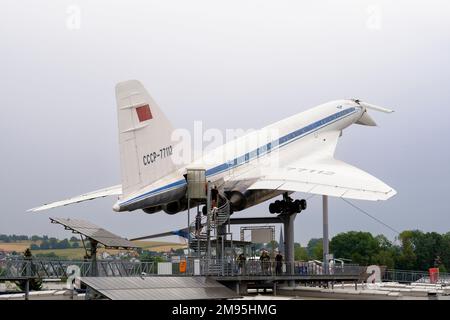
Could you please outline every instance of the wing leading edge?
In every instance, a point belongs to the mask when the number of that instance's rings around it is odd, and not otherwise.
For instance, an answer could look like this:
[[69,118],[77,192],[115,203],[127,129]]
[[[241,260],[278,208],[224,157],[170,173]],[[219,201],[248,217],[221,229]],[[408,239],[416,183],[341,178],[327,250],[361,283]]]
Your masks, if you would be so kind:
[[271,169],[256,182],[248,188],[251,189],[267,189],[299,192],[362,200],[387,200],[397,193],[394,189],[375,177],[353,166],[338,160],[331,158],[308,162],[307,161],[294,163],[284,168]]
[[122,195],[122,185],[116,185],[110,187],[104,188],[78,196],[67,199],[47,204],[27,210],[29,212],[34,212],[41,211],[58,207],[66,206],[67,205],[81,202],[91,200],[108,196],[118,195]]

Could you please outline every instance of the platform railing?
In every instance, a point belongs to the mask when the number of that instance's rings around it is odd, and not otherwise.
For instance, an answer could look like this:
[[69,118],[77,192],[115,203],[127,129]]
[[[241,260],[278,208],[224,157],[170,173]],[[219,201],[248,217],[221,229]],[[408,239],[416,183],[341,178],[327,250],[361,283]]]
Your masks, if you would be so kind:
[[[412,283],[431,283],[430,276],[429,272],[423,271],[398,270],[393,269],[386,269],[382,274],[382,281],[387,282]],[[434,283],[441,284],[450,284],[450,273],[439,273]]]
[[[244,276],[248,277],[275,276],[306,276],[327,274],[332,275],[358,275],[365,271],[363,267],[352,265],[330,267],[328,271],[324,271],[322,267],[314,263],[308,262],[294,262],[294,268],[290,268],[289,263],[283,262],[253,260],[239,261],[232,259],[221,260],[217,259],[206,259],[188,258],[187,260],[170,264],[167,272],[167,262],[165,272],[158,272],[158,262],[146,262],[118,260],[96,260],[95,266],[91,261],[64,260],[37,258],[30,259],[16,258],[15,259],[0,260],[0,279],[41,278],[51,279],[56,278],[66,278],[72,275],[87,277],[86,276],[120,277],[129,276],[169,275],[184,276],[213,276],[217,277]],[[92,271],[96,265],[96,272]]]
[[[0,279],[41,278],[51,279],[56,278],[60,279],[65,278],[74,274],[77,276],[89,276],[93,274],[92,271],[93,265],[91,261],[46,259],[34,258],[32,259],[6,259],[0,261]],[[157,267],[155,262],[132,262],[121,260],[96,260],[97,269],[96,276],[132,276],[157,274]]]
[[[321,265],[313,262],[302,262],[296,261],[292,269],[288,262],[262,261],[255,259],[249,259],[245,261],[238,261],[234,259],[200,259],[192,257],[180,262],[170,263],[170,273],[158,273],[158,262],[147,262],[119,260],[96,260],[96,266],[97,270],[94,274],[92,261],[78,260],[79,261],[38,258],[29,259],[19,258],[12,258],[0,260],[0,280],[27,278],[42,278],[49,279],[56,278],[60,279],[69,277],[75,272],[76,276],[93,276],[91,275],[110,277],[139,276],[165,276],[169,275],[180,276],[204,276],[225,277],[244,276],[248,277],[275,276],[319,276],[326,275],[355,276],[360,275],[363,281],[367,276],[366,267],[350,264],[330,266],[328,270],[324,270]],[[381,275],[382,281],[387,281],[405,283],[430,283],[430,277],[428,272],[422,271],[394,270],[388,269],[383,271]],[[442,284],[450,284],[450,273],[440,273],[435,283]]]
[[[187,260],[170,264],[170,272],[158,273],[158,262],[146,262],[118,260],[96,260],[96,270],[94,274],[92,261],[81,261],[38,258],[29,259],[17,258],[0,260],[0,280],[15,280],[29,278],[54,279],[65,279],[72,275],[84,277],[93,275],[107,277],[144,276],[202,276],[225,277],[249,277],[304,276],[321,276],[325,275],[338,276],[359,276],[360,281],[364,281],[367,277],[366,267],[350,264],[330,266],[328,270],[323,270],[322,265],[312,262],[294,262],[294,268],[290,268],[289,262],[278,263],[272,260],[267,262],[256,259],[251,259],[244,261],[237,261],[233,259],[222,260],[218,259],[206,259],[188,258]],[[382,282],[417,283],[431,283],[429,273],[424,271],[415,271],[386,269],[381,273]],[[450,273],[440,273],[433,283],[450,285]]]
[[[323,270],[322,266],[309,262],[293,262],[294,267],[290,269],[290,263],[286,262],[266,261],[255,260],[237,261],[233,259],[222,260],[218,259],[200,259],[197,263],[199,268],[196,274],[214,276],[218,277],[243,276],[249,277],[274,276],[308,276],[331,275],[336,275],[347,276],[345,275],[357,276],[365,274],[366,268],[361,266],[348,264],[344,266],[338,265],[334,266],[330,266],[328,270]],[[186,275],[195,275],[195,259],[187,259]]]

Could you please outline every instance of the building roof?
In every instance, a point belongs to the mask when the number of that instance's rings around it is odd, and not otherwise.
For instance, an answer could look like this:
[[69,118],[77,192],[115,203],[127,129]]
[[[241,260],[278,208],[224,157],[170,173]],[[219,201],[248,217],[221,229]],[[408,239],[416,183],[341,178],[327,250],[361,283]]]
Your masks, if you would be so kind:
[[235,292],[216,281],[205,277],[180,277],[153,276],[149,277],[82,277],[80,280],[87,286],[109,299],[114,300],[186,300],[209,299],[226,299],[239,297]]

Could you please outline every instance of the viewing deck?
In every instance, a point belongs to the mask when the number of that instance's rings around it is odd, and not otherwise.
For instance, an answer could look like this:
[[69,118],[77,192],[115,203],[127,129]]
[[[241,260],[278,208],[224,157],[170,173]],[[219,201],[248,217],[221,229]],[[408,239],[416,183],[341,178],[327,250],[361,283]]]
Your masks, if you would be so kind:
[[[356,265],[332,266],[326,271],[319,265],[309,262],[294,262],[294,268],[289,268],[288,263],[283,262],[278,268],[274,261],[264,263],[258,260],[247,260],[244,265],[234,261],[222,261],[215,259],[208,260],[191,258],[177,262],[133,262],[121,260],[96,260],[96,262],[79,260],[64,260],[36,258],[30,259],[18,258],[0,259],[0,281],[32,279],[65,279],[70,276],[87,277],[92,275],[93,267],[97,271],[95,275],[101,277],[162,276],[172,276],[185,277],[206,276],[223,281],[285,281],[289,280],[304,281],[355,281],[362,282],[366,280],[369,275],[366,271],[366,267]],[[418,282],[426,283],[430,281],[428,272],[398,270],[387,269],[381,273],[382,281],[387,281],[405,283]],[[450,282],[450,275],[441,273],[437,282]],[[293,269],[293,273],[287,272]]]

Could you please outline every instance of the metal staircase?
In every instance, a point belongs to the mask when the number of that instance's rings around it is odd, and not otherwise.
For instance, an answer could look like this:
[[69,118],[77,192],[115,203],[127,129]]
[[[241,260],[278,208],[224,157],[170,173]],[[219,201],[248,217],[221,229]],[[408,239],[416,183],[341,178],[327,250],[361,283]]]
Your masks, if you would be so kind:
[[[200,233],[196,232],[196,224],[195,220],[191,223],[189,228],[191,232],[190,237],[190,248],[197,254],[200,250],[201,255],[206,254],[207,248],[207,216],[202,216],[201,223],[203,227]],[[217,209],[212,211],[212,216],[210,220],[210,224],[211,228],[216,230],[215,235],[217,239],[218,231],[222,228],[218,228],[225,225],[229,222],[230,216],[230,204],[228,199],[223,195],[219,194],[219,205],[220,205]]]
[[230,204],[228,199],[224,196],[219,194],[219,205],[221,202],[221,206],[217,209],[215,223],[220,226],[225,224],[229,221],[230,215]]

